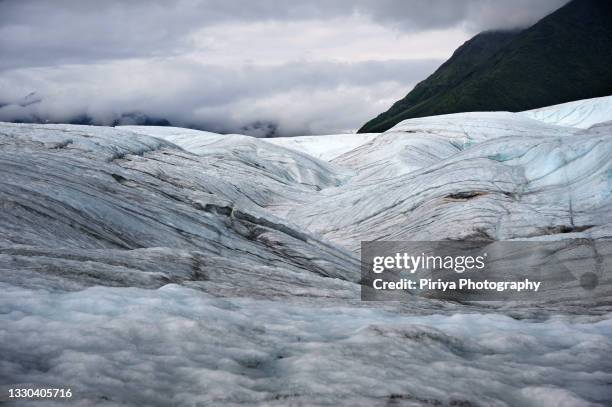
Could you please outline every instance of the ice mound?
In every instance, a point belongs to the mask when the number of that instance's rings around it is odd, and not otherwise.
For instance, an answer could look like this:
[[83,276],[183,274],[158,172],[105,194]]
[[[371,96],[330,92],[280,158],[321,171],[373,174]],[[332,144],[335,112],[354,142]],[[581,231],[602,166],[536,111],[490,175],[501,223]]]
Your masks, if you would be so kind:
[[356,173],[349,182],[331,191],[324,191],[307,203],[295,207],[288,214],[304,227],[357,252],[360,241],[381,239],[392,240],[483,239],[497,240],[548,237],[556,230],[563,230],[573,237],[603,237],[612,235],[610,174],[612,158],[612,134],[604,131],[575,129],[550,125],[527,119],[520,114],[503,113],[467,113],[407,120],[369,142],[333,160],[334,164],[349,168]]
[[588,128],[596,124],[612,120],[612,96],[607,96],[598,98],[576,101],[532,110],[524,112],[526,116],[546,123],[579,128]]

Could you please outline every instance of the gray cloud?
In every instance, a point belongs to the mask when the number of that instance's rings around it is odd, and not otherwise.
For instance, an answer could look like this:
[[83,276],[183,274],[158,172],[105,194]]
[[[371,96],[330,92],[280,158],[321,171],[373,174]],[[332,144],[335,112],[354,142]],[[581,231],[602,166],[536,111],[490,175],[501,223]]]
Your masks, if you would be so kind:
[[258,131],[252,123],[272,123],[284,135],[349,131],[384,109],[427,75],[460,44],[476,32],[484,29],[507,28],[529,24],[563,4],[565,0],[516,1],[508,2],[489,0],[354,0],[281,2],[274,0],[241,1],[223,0],[142,0],[120,1],[22,0],[0,2],[0,120],[71,120],[78,116],[90,116],[97,124],[108,124],[125,114],[137,112],[167,119],[178,125],[203,127],[219,131]]
[[67,63],[89,63],[96,59],[122,58],[179,54],[189,49],[188,34],[203,27],[230,22],[247,22],[276,20],[289,21],[314,19],[326,20],[349,15],[358,14],[382,24],[388,24],[397,29],[408,31],[442,29],[462,25],[473,31],[498,28],[510,28],[527,25],[562,5],[568,0],[517,0],[510,2],[491,0],[316,0],[280,3],[275,0],[242,1],[238,0],[187,0],[171,2],[161,0],[99,1],[58,0],[54,1],[23,0],[0,2],[0,48],[3,56],[0,67],[7,68],[24,66]]
[[364,1],[356,7],[377,21],[391,24],[400,29],[407,30],[440,29],[461,25],[474,32],[492,29],[508,29],[526,27],[569,1],[570,0],[516,0],[510,1],[488,0],[410,0],[406,1],[398,0],[379,0],[374,2]]
[[[257,121],[277,124],[280,134],[287,135],[348,131],[355,127],[355,117],[362,119],[375,114],[396,98],[401,97],[406,85],[413,84],[437,66],[440,60],[407,60],[371,61],[354,63],[330,62],[292,63],[268,66],[240,66],[233,68],[205,65],[178,59],[129,63],[120,62],[106,65],[64,67],[45,70],[37,69],[13,71],[0,77],[0,86],[5,90],[3,95],[9,105],[0,108],[0,120],[34,121],[39,120],[68,121],[83,115],[93,117],[96,124],[110,124],[125,112],[143,112],[151,116],[169,119],[173,124],[225,132],[240,132]],[[25,89],[37,89],[36,95],[23,99]],[[132,72],[139,79],[131,82]]]

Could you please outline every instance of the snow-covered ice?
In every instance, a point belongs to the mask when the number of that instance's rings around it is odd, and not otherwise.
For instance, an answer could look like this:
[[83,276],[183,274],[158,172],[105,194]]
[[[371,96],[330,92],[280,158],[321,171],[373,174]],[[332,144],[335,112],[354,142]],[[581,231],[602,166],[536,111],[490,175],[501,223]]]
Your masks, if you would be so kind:
[[521,240],[611,239],[612,235],[612,108],[607,97],[519,113],[466,113],[408,120],[381,134],[313,136],[269,140],[175,128],[129,126],[113,128],[63,125],[0,124],[0,352],[0,386],[23,383],[70,385],[75,391],[74,405],[499,405],[611,405],[612,285],[609,269],[600,280],[596,302],[520,304],[466,304],[424,299],[403,303],[367,303],[359,301],[359,242],[363,240],[429,240],[452,239]]
[[362,145],[376,138],[380,134],[376,133],[363,133],[361,134],[339,134],[319,136],[283,137],[263,139],[266,141],[278,145],[306,153],[314,157],[327,161],[329,161]]
[[588,128],[596,124],[612,120],[610,117],[610,111],[612,111],[612,96],[603,97],[576,101],[532,110],[524,112],[528,117],[547,123],[580,128]]

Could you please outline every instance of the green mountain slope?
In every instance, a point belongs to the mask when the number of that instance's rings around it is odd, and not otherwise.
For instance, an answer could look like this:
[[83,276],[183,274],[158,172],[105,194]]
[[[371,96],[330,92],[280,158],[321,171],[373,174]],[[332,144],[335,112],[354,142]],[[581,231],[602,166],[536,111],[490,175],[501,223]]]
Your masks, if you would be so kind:
[[452,57],[427,79],[420,83],[404,98],[393,105],[389,110],[366,123],[358,132],[378,132],[385,131],[401,121],[410,118],[469,111],[519,111],[581,99],[608,95],[612,94],[612,0],[574,0],[527,29],[517,32],[485,32],[477,35],[456,50]]

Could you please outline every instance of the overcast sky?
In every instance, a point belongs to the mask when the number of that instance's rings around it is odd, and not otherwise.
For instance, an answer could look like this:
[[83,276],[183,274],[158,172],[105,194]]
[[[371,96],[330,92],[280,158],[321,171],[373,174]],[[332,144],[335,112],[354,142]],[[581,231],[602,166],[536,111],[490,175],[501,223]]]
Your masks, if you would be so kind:
[[404,96],[416,83],[429,75],[461,44],[482,30],[525,27],[564,4],[566,0],[258,0],[129,0],[125,1],[49,0],[0,0],[0,106],[0,121],[35,120],[68,121],[87,114],[98,124],[108,124],[123,114],[138,112],[170,120],[173,124],[226,132],[236,132],[262,135],[261,123],[277,126],[277,135],[291,135],[351,132]]

